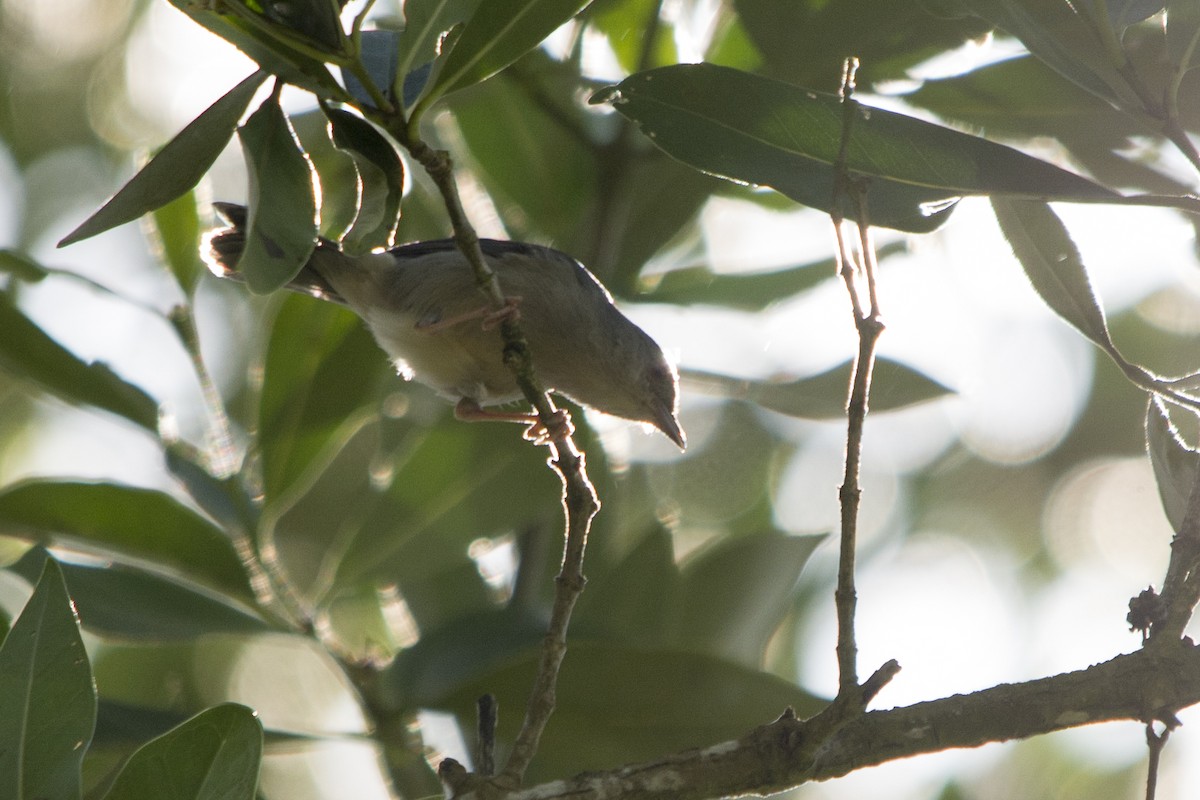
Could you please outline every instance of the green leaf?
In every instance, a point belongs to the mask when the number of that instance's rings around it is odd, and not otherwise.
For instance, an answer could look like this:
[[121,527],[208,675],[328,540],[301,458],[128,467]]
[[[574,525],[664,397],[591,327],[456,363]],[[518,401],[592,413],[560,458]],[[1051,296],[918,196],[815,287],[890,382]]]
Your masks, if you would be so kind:
[[117,376],[107,365],[97,362],[85,363],[48,336],[36,324],[26,317],[6,298],[0,298],[0,368],[18,378],[29,380],[67,402],[91,405],[125,418],[153,433],[157,432],[158,410],[156,401],[140,389]]
[[266,99],[238,131],[249,172],[249,209],[245,248],[237,266],[251,291],[264,294],[280,288],[293,278],[305,264],[315,248],[318,226],[311,165],[299,145],[291,126],[276,97]]
[[971,12],[997,25],[1022,42],[1031,53],[1065,77],[1090,92],[1112,103],[1134,100],[1124,80],[1107,58],[1104,49],[1087,20],[1066,2],[1061,0],[959,0]]
[[[743,735],[746,731],[777,718],[783,709],[791,705],[802,718],[817,712],[824,702],[781,678],[716,659],[670,651],[634,648],[602,642],[576,641],[571,644],[558,681],[556,710],[548,725],[528,779],[538,782],[619,764],[645,761],[687,748],[705,746]],[[454,710],[463,725],[474,725],[474,701],[485,691],[496,695],[500,708],[523,709],[538,655],[532,647],[518,659],[510,659],[444,697],[427,701],[427,706]],[[502,748],[512,741],[521,722],[520,713],[501,714],[497,740]]]
[[30,536],[44,545],[62,538],[100,547],[123,555],[147,559],[172,568],[246,601],[253,601],[253,595],[241,563],[229,539],[217,528],[167,495],[155,491],[119,485],[38,480],[17,483],[0,491],[0,524],[14,534]]
[[194,190],[190,190],[153,212],[153,231],[156,237],[160,257],[165,263],[183,290],[190,295],[194,292],[200,276],[207,271],[200,256],[201,224]]
[[[598,177],[594,146],[578,134],[585,123],[574,103],[558,104],[546,97],[571,97],[567,82],[576,83],[578,75],[540,53],[533,53],[521,65],[520,77],[497,79],[484,91],[459,94],[450,107],[469,151],[474,169],[480,174],[514,238],[568,244],[582,226],[594,238],[588,205],[595,201]],[[546,186],[571,186],[570,192],[546,192]],[[563,124],[565,119],[578,121],[578,128]],[[537,83],[533,90],[526,83]],[[583,235],[574,240],[587,241]]]
[[760,534],[723,539],[689,559],[683,567],[681,637],[686,649],[753,668],[761,668],[767,645],[792,607],[800,574],[809,557],[825,536],[789,536],[774,531]]
[[1146,126],[1140,119],[1123,112],[1075,84],[1033,56],[1023,56],[980,67],[969,72],[942,79],[925,81],[918,90],[904,96],[908,103],[972,130],[986,130],[991,137],[1007,140],[1027,140],[1033,137],[1052,137],[1068,149],[1071,155],[1095,180],[1108,186],[1135,187],[1157,194],[1187,194],[1191,186],[1154,168],[1154,162],[1136,157],[1133,139],[1145,135]]
[[41,281],[49,274],[48,270],[40,264],[25,254],[12,249],[2,248],[0,252],[0,272],[6,272],[21,280],[32,283]]
[[[844,416],[853,366],[853,361],[848,361],[832,369],[811,377],[790,381],[765,381],[738,379],[719,374],[688,370],[680,373],[687,381],[707,390],[734,399],[746,400],[785,415],[808,419],[830,419]],[[888,359],[878,358],[873,366],[870,402],[871,410],[876,413],[903,408],[952,394],[953,390],[911,368]]]
[[255,72],[231,90],[190,123],[160,151],[100,209],[59,243],[61,247],[77,242],[136,219],[144,214],[166,205],[195,186],[215,161],[229,141],[238,122],[255,92],[267,76],[261,72]]
[[[797,266],[764,272],[728,274],[716,273],[704,265],[673,270],[644,280],[649,285],[646,291],[635,296],[639,302],[658,302],[678,304],[705,304],[747,311],[761,311],[777,302],[783,301],[836,277],[836,261],[831,258]],[[905,249],[906,245],[901,242],[892,242],[878,248],[877,255],[880,259]]]
[[[465,425],[446,413],[436,427],[400,426],[398,453],[382,452],[377,458],[395,466],[388,489],[351,521],[344,519],[343,527],[352,533],[337,561],[337,584],[350,585],[372,578],[395,580],[404,594],[407,585],[426,584],[429,575],[452,572],[464,563],[467,547],[475,538],[513,531],[547,519],[557,520],[560,484],[545,467],[544,458],[532,448],[520,446],[520,428],[508,425]],[[292,526],[322,514],[331,524],[337,517],[319,509],[323,502],[311,502],[294,510]],[[324,489],[327,506],[336,483]]]
[[1200,452],[1185,443],[1170,418],[1164,403],[1160,398],[1153,397],[1148,407],[1146,421],[1146,437],[1147,447],[1164,511],[1175,532],[1181,532],[1191,495],[1196,485],[1197,475],[1200,471]]
[[255,712],[244,706],[228,703],[207,710],[141,747],[128,761],[105,796],[105,800],[142,800],[153,797],[168,797],[172,800],[255,800],[263,743],[262,726]]
[[346,426],[357,427],[361,411],[373,411],[380,383],[392,371],[360,319],[337,305],[289,295],[280,308],[273,325],[264,363],[264,381],[259,413],[258,441],[262,456],[263,487],[268,507],[280,499],[293,483],[310,468],[321,453],[345,436]]
[[[805,205],[825,211],[833,210],[833,189],[843,127],[843,107],[840,98],[711,64],[686,64],[642,72],[592,97],[592,103],[609,101],[668,154],[696,168],[735,181],[768,186]],[[868,194],[871,224],[924,233],[939,226],[962,195],[975,194],[1112,199],[1115,192],[1008,147],[897,113],[856,105],[845,166],[852,175],[869,179]],[[856,211],[844,196],[838,204],[847,218],[856,219]]]
[[560,26],[574,17],[591,0],[492,0],[480,4],[465,24],[428,94],[418,106],[417,112],[440,96],[482,81],[503,69],[537,45]]
[[394,146],[374,125],[362,118],[343,110],[323,105],[322,109],[329,121],[331,137],[336,146],[350,155],[358,172],[361,192],[357,216],[349,231],[342,238],[343,247],[352,254],[362,254],[377,248],[389,248],[394,245],[396,229],[399,222],[404,180],[404,166]]
[[480,5],[480,0],[407,0],[404,5],[405,28],[398,41],[396,70],[395,74],[404,78],[404,104],[410,107],[420,92],[420,88],[414,87],[415,91],[410,91],[409,83],[424,65],[428,65],[443,54],[444,36],[450,29],[471,17]]
[[339,93],[340,88],[322,61],[299,51],[259,30],[247,21],[226,10],[222,12],[223,5],[185,0],[170,0],[171,4],[200,25],[234,45],[261,66],[263,71],[277,76],[290,84],[304,88],[323,98]]
[[[256,633],[269,630],[269,626],[247,606],[187,581],[115,563],[104,566],[70,563],[60,564],[83,625],[91,632],[119,639],[165,641],[191,638],[205,633],[220,632]],[[46,557],[43,551],[35,548],[8,569],[29,580],[38,574]]]
[[1168,56],[1177,69],[1186,71],[1200,66],[1200,5],[1192,0],[1167,0],[1166,35]]
[[[678,616],[680,580],[679,569],[675,561],[671,534],[663,527],[654,527],[616,564],[605,571],[595,558],[590,558],[587,589],[579,599],[572,621],[572,634],[582,639],[594,638],[621,642],[630,646],[653,646],[671,639]],[[623,497],[622,509],[631,502]]]
[[58,563],[47,558],[33,594],[0,648],[0,744],[0,796],[14,800],[43,800],[47,798],[79,798],[81,790],[81,764],[93,734],[96,717],[96,695],[89,662]]
[[[988,29],[980,21],[958,15],[954,18],[938,18],[927,12],[922,2],[858,2],[854,0],[826,0],[822,2],[787,0],[734,0],[731,4],[750,39],[765,59],[767,74],[817,88],[836,90],[845,58],[853,54],[862,62],[858,73],[859,87],[873,87],[888,79],[910,80],[912,67],[980,38]],[[713,57],[707,60],[732,66],[736,64]]]
[[1080,254],[1064,225],[1047,203],[993,198],[992,205],[1002,231],[1035,290],[1052,310],[1107,352],[1115,352],[1103,310],[1094,293]]

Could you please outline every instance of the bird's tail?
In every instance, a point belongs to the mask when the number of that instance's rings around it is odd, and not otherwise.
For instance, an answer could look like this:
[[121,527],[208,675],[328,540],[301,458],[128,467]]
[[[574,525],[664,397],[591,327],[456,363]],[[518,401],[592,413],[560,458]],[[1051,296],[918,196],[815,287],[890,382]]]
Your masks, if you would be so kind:
[[[248,208],[239,204],[224,202],[213,202],[213,208],[229,226],[212,231],[206,238],[202,255],[211,272],[219,277],[239,281],[244,280],[237,267],[246,246],[246,231],[248,220]],[[345,301],[314,268],[311,259],[284,288],[346,305]],[[320,239],[316,248],[337,248],[332,242]]]

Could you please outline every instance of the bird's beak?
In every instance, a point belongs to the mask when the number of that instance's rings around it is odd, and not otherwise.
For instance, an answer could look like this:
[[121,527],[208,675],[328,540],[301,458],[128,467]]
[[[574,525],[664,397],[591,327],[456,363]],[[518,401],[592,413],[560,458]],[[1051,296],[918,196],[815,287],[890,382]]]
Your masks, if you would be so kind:
[[679,447],[681,451],[686,450],[686,436],[679,424],[674,411],[665,405],[655,404],[654,417],[650,422]]

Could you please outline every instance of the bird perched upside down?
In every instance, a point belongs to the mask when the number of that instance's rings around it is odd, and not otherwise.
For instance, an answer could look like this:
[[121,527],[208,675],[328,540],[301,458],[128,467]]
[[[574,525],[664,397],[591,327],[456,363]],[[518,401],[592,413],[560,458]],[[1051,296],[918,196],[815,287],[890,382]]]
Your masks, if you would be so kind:
[[[528,415],[495,413],[482,409],[523,397],[511,372],[502,361],[502,338],[485,323],[491,310],[484,307],[468,262],[452,240],[419,242],[364,256],[347,256],[334,243],[321,239],[309,261],[286,287],[347,306],[366,322],[375,339],[406,377],[414,378],[457,403],[456,414],[461,419],[528,419]],[[583,265],[561,251],[526,243],[483,239],[480,246],[506,297],[515,305],[540,381],[550,390],[598,411],[655,426],[682,449],[686,439],[677,419],[677,374],[656,343],[617,309],[607,291]],[[210,232],[205,259],[215,275],[238,279],[236,267],[245,245],[246,208],[220,202],[213,205],[230,226]]]

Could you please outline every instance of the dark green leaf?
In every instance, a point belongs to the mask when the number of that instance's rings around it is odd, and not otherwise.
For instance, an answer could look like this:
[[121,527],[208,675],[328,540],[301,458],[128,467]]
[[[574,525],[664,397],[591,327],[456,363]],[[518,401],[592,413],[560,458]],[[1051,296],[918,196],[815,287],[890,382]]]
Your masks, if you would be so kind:
[[255,92],[267,76],[261,72],[256,72],[241,82],[190,123],[100,209],[59,243],[60,247],[85,239],[132,220],[169,203],[194,187],[208,170],[229,141],[238,122]]
[[[675,270],[648,278],[649,287],[646,292],[637,296],[637,301],[683,304],[706,304],[748,311],[760,311],[779,301],[785,300],[836,277],[836,265],[834,259],[825,259],[811,263],[767,272],[728,274],[716,273],[703,265]],[[896,242],[881,246],[876,253],[881,258],[904,249],[905,244]]]
[[[843,127],[843,106],[838,98],[715,65],[689,63],[637,74],[593,98],[593,102],[609,101],[668,154],[699,169],[736,181],[768,186],[805,205],[827,211],[833,208],[833,186]],[[1083,178],[999,144],[893,112],[858,106],[853,116],[846,166],[851,173],[867,179],[871,224],[926,233],[942,223],[957,199],[966,194],[992,194],[1043,197],[1113,198],[1116,194]],[[856,212],[843,196],[838,204],[848,218],[855,218]]]
[[[481,0],[407,0],[404,6],[405,18],[405,28],[398,44],[397,73],[405,77],[404,96],[405,106],[411,106],[425,85],[409,87],[410,76],[419,75],[424,65],[428,65],[444,53],[444,36],[450,29],[472,17],[479,5]],[[429,70],[426,66],[424,70],[427,78]]]
[[[90,632],[119,639],[164,641],[189,638],[212,632],[265,632],[269,626],[249,608],[197,585],[163,575],[114,563],[107,566],[65,563],[61,567],[82,622]],[[9,569],[29,580],[41,571],[45,555],[39,550],[32,550]]]
[[688,652],[697,652],[754,668],[761,668],[767,644],[792,607],[800,574],[807,560],[824,536],[795,537],[770,532],[754,535],[724,539],[690,559],[683,568],[681,639]]
[[362,422],[362,414],[373,414],[380,383],[391,369],[359,319],[338,306],[292,295],[285,299],[274,321],[266,355],[258,432],[262,458],[263,486],[268,506],[277,501],[299,476],[310,470],[320,454],[341,441]]
[[201,225],[194,191],[190,190],[153,212],[154,227],[160,256],[185,292],[192,294],[200,277],[206,270],[200,256]]
[[6,272],[21,280],[28,282],[39,282],[49,274],[45,267],[35,261],[28,256],[15,250],[5,248],[0,250],[0,272]]
[[1127,84],[1107,58],[1105,50],[1088,21],[1066,2],[1057,0],[960,0],[963,5],[979,16],[995,24],[1022,42],[1032,54],[1068,79],[1097,96],[1114,103],[1121,99],[1132,100]]
[[404,167],[399,155],[389,140],[368,121],[349,112],[325,106],[323,109],[329,121],[333,143],[352,157],[359,174],[361,192],[358,213],[351,228],[342,238],[343,247],[352,254],[366,253],[375,248],[389,248],[393,246],[399,218],[404,181]]
[[586,264],[617,297],[636,298],[639,292],[641,276],[648,261],[693,224],[698,213],[715,192],[732,185],[690,167],[656,150],[637,157],[616,193],[615,203],[621,207],[617,218],[631,222],[615,248],[609,241],[597,241],[597,234],[587,215],[582,216],[580,228],[575,237],[594,250],[595,256]]
[[1146,422],[1146,433],[1147,447],[1163,507],[1168,520],[1176,532],[1181,532],[1186,511],[1200,471],[1200,452],[1186,444],[1173,424],[1161,399],[1152,397],[1147,413]]
[[307,261],[315,248],[318,224],[311,166],[300,148],[290,124],[276,98],[268,98],[238,130],[249,172],[249,210],[245,248],[237,267],[252,292],[268,293],[281,287],[294,277]]
[[1115,349],[1110,337],[1104,313],[1094,293],[1080,254],[1066,228],[1047,203],[993,198],[992,205],[1001,229],[1034,288],[1050,308],[1108,353]]
[[154,491],[119,485],[27,480],[0,491],[0,525],[17,534],[30,536],[43,543],[65,538],[129,556],[148,559],[172,568],[247,601],[254,600],[245,573],[230,541],[221,531],[167,495]]
[[58,563],[46,559],[33,594],[0,647],[0,744],[0,796],[14,800],[43,800],[47,798],[79,798],[81,789],[81,763],[92,737],[96,718],[96,695],[89,662]]
[[104,800],[144,800],[151,797],[169,797],[173,800],[255,800],[263,743],[262,727],[255,712],[245,706],[229,703],[205,711],[140,748],[125,765]]
[[631,646],[654,646],[674,637],[679,602],[681,578],[675,560],[671,534],[663,528],[655,527],[613,569],[597,574],[594,559],[590,559],[587,589],[580,598],[572,620],[572,633],[582,638],[602,638],[612,641],[619,641]]
[[1025,56],[994,63],[949,78],[925,81],[919,90],[905,96],[906,102],[972,129],[985,130],[994,138],[1023,140],[1049,136],[1061,142],[1096,181],[1112,187],[1136,187],[1158,194],[1186,194],[1192,188],[1177,177],[1158,171],[1152,161],[1137,157],[1133,139],[1146,135],[1146,125],[1078,86],[1033,56]]
[[[520,429],[512,425],[465,425],[447,414],[436,427],[401,426],[397,453],[382,452],[380,460],[395,467],[387,491],[355,521],[354,535],[345,542],[337,568],[337,584],[350,585],[372,578],[396,580],[403,594],[408,584],[424,584],[430,575],[452,573],[463,563],[468,544],[480,536],[496,535],[558,518],[560,486],[545,467],[543,457],[532,448],[520,446]],[[294,511],[297,521],[322,515],[316,495]],[[337,517],[326,510],[323,515],[333,522]]]
[[[938,18],[925,11],[918,2],[863,2],[859,0],[802,0],[735,0],[732,4],[752,43],[765,59],[767,75],[831,91],[837,88],[845,58],[853,54],[862,62],[858,74],[859,86],[868,87],[889,79],[909,79],[911,68],[981,36],[988,28],[980,21],[959,14],[954,18]],[[710,58],[714,62],[733,66],[731,62]]]
[[[589,237],[594,237],[594,224],[589,224],[589,205],[595,202],[598,177],[594,146],[579,134],[584,121],[572,102],[550,109],[532,97],[527,84],[536,83],[536,97],[571,97],[565,81],[576,82],[578,77],[538,52],[520,63],[520,77],[498,79],[479,91],[458,94],[450,107],[475,165],[514,238],[569,244],[580,227],[584,227]],[[546,192],[546,186],[572,186],[568,192]],[[580,128],[573,128],[563,124],[566,119],[578,121]],[[526,70],[527,60],[535,64]]]
[[1200,4],[1190,0],[1167,0],[1166,5],[1167,14],[1166,23],[1167,51],[1172,63],[1180,70],[1190,70],[1200,65]]
[[157,431],[158,413],[157,403],[139,388],[121,379],[104,364],[96,362],[86,364],[48,336],[5,298],[0,298],[0,368],[18,378],[27,379],[68,402],[92,405],[125,418],[152,432]]
[[[91,756],[101,747],[143,743],[163,734],[185,721],[186,715],[177,710],[164,710],[117,701],[106,696],[99,699],[96,732],[92,743]],[[98,681],[104,682],[103,666],[104,656],[100,655],[93,664]],[[134,674],[127,672],[127,676],[134,680]]]
[[478,6],[467,22],[436,78],[430,92],[418,108],[445,94],[482,81],[503,69],[538,44],[561,25],[573,18],[591,0],[493,0]]
[[[792,707],[802,718],[816,712],[824,703],[783,679],[716,659],[669,651],[632,648],[600,642],[573,641],[560,674],[556,712],[549,722],[529,779],[538,782],[619,764],[643,761],[688,748],[704,746],[743,735],[746,731],[777,718],[783,708]],[[464,725],[473,725],[475,700],[485,691],[496,695],[500,708],[523,709],[538,656],[532,647],[519,658],[502,663],[474,681],[460,685],[449,695],[427,704],[455,711]],[[519,713],[501,714],[498,735],[500,747],[512,741],[522,717]]]
[[[844,416],[854,362],[847,362],[816,376],[790,381],[762,381],[737,379],[722,375],[689,370],[682,373],[682,377],[706,389],[731,398],[747,400],[779,413],[807,419],[828,419]],[[876,413],[903,408],[951,394],[953,390],[905,365],[880,357],[874,364],[870,401],[871,410]]]
[[339,9],[335,9],[329,0],[288,0],[284,2],[265,2],[260,4],[257,0],[230,0],[262,14],[265,19],[309,39],[314,45],[332,54],[340,53],[345,36],[338,11],[345,4],[345,0],[339,2]]
[[193,20],[218,36],[230,42],[261,66],[264,72],[278,76],[288,83],[305,88],[324,99],[341,90],[323,62],[296,50],[263,32],[218,4],[203,3],[192,0],[170,0],[171,4]]

